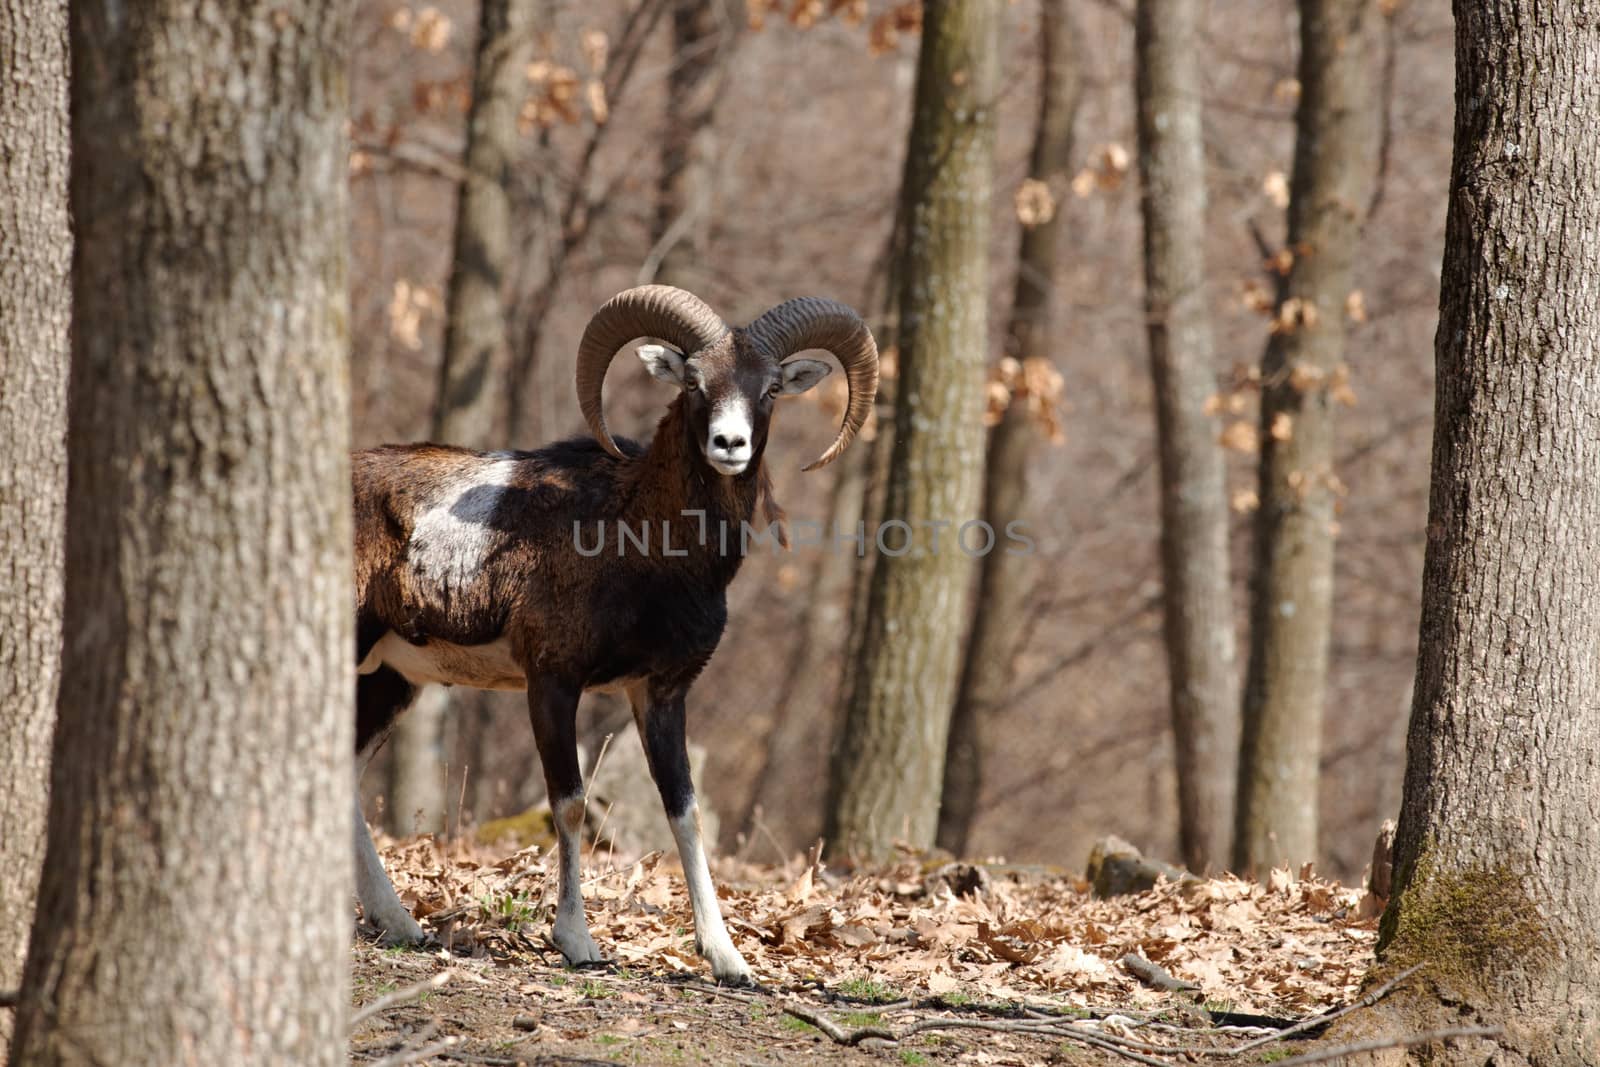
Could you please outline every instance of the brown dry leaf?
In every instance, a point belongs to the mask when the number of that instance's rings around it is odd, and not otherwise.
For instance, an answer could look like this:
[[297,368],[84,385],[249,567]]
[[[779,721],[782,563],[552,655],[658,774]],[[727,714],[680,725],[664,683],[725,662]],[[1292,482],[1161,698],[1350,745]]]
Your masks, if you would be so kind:
[[1344,306],[1347,317],[1353,322],[1364,323],[1369,320],[1365,303],[1364,292],[1358,288],[1349,292],[1346,297]]
[[586,84],[585,89],[586,97],[592,117],[597,125],[604,125],[609,119],[609,107],[603,82],[597,78],[590,78]]
[[1219,436],[1219,442],[1224,448],[1246,454],[1255,454],[1259,449],[1259,444],[1257,428],[1253,423],[1245,420],[1237,420],[1228,424]]
[[1293,437],[1293,419],[1287,412],[1278,412],[1274,414],[1269,429],[1269,433],[1273,440],[1280,442],[1287,442]]
[[1319,313],[1315,304],[1303,298],[1291,297],[1282,302],[1270,327],[1270,332],[1276,334],[1291,334],[1302,328],[1314,327],[1319,320]]
[[824,6],[822,0],[792,0],[788,16],[790,23],[801,29],[807,29],[814,25],[824,13]]
[[1286,208],[1290,201],[1290,191],[1287,177],[1282,170],[1274,168],[1265,175],[1262,184],[1263,192],[1274,206],[1280,209]]
[[1264,262],[1264,268],[1269,272],[1284,276],[1288,275],[1293,266],[1295,255],[1294,251],[1286,247],[1280,249]]
[[411,22],[411,40],[414,47],[434,53],[442,51],[449,41],[453,27],[451,19],[431,5],[420,10]]
[[1346,406],[1355,406],[1357,397],[1349,382],[1349,369],[1347,365],[1341,363],[1333,369],[1329,384],[1329,395],[1332,400]]
[[910,0],[896,5],[874,19],[869,28],[868,39],[869,54],[876,56],[884,54],[897,48],[903,35],[920,33],[922,22],[922,0]]
[[1322,369],[1303,361],[1297,361],[1291,369],[1288,378],[1288,384],[1299,393],[1306,393],[1320,385],[1326,376]]
[[1033,228],[1051,221],[1055,215],[1056,207],[1055,200],[1047,182],[1033,178],[1026,178],[1019,186],[1015,195],[1015,208],[1018,219],[1025,228]]
[[1243,281],[1241,288],[1241,303],[1248,310],[1265,315],[1270,315],[1274,309],[1274,297],[1270,290],[1259,280],[1253,278]]
[[608,63],[609,51],[609,37],[603,30],[591,28],[583,31],[580,37],[580,47],[590,71],[596,75],[603,73]]
[[1259,498],[1257,492],[1252,489],[1238,489],[1233,492],[1230,499],[1230,507],[1236,513],[1245,514],[1255,511],[1259,506]]

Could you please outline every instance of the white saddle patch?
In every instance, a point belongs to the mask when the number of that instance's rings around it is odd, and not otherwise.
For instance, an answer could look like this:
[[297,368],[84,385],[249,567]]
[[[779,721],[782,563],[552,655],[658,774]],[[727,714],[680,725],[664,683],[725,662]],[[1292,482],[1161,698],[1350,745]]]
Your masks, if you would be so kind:
[[519,461],[502,458],[467,472],[447,485],[433,503],[417,515],[408,546],[408,558],[418,574],[446,592],[464,590],[476,579],[502,532],[491,526],[508,486],[512,484]]

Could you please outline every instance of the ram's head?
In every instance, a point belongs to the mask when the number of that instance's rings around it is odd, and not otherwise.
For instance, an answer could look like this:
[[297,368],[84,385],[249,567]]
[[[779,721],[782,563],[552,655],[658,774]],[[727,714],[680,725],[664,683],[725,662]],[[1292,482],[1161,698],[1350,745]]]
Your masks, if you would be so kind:
[[870,414],[878,382],[878,354],[869,329],[851,308],[835,301],[807,296],[778,304],[745,327],[730,327],[698,297],[670,286],[652,285],[626,290],[603,305],[589,323],[579,349],[576,378],[580,407],[595,437],[613,455],[621,456],[603,416],[602,387],[608,365],[622,346],[640,336],[661,342],[639,346],[639,356],[653,376],[682,390],[689,422],[707,464],[721,475],[741,475],[764,448],[773,405],[779,397],[806,392],[832,370],[819,360],[792,357],[811,348],[829,351],[841,362],[849,384],[849,399],[843,423],[832,445],[806,471],[833,461],[849,445]]

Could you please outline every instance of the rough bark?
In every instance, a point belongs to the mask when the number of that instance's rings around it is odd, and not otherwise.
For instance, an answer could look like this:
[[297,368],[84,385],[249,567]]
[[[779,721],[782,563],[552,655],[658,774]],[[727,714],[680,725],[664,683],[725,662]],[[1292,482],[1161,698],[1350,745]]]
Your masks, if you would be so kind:
[[1426,962],[1422,996],[1403,1008],[1452,1019],[1504,1024],[1500,1054],[1474,1041],[1434,1054],[1431,1063],[1600,1064],[1600,868],[1596,832],[1600,801],[1600,453],[1600,130],[1600,48],[1594,3],[1568,0],[1538,7],[1493,0],[1457,8],[1455,142],[1436,342],[1436,417],[1419,654],[1401,814],[1394,852],[1394,888],[1379,942],[1383,969]]
[[1318,782],[1329,645],[1338,482],[1333,469],[1334,382],[1343,361],[1345,308],[1361,231],[1376,172],[1378,131],[1376,99],[1380,17],[1372,0],[1300,0],[1300,86],[1286,248],[1293,256],[1262,365],[1261,449],[1250,612],[1250,650],[1245,689],[1233,861],[1240,872],[1316,859]]
[[438,398],[431,426],[433,440],[483,447],[494,434],[494,397],[489,386],[497,372],[503,372],[507,335],[504,295],[506,278],[513,264],[513,209],[508,185],[521,148],[516,116],[527,87],[524,73],[532,47],[536,0],[482,0],[464,166],[465,178],[458,191],[453,264],[447,291],[445,337]]
[[[45,841],[50,742],[58,682],[62,615],[66,473],[66,399],[69,340],[71,243],[67,192],[69,163],[67,14],[65,0],[0,0],[0,144],[10,147],[0,155],[0,316],[0,593],[0,791],[0,990],[16,989],[20,981]],[[0,1010],[0,1063],[6,1059],[13,1021],[11,1012]]]
[[15,1062],[31,1064],[339,1064],[345,1060],[350,873],[351,626],[345,211],[348,7],[340,3],[279,0],[268,3],[73,7],[71,209],[78,233],[69,421],[65,628],[46,855],[18,1017]]
[[987,337],[988,241],[998,34],[1002,9],[986,0],[944,0],[926,5],[903,193],[908,218],[900,292],[900,357],[894,440],[884,506],[885,523],[906,523],[885,531],[887,553],[874,566],[865,625],[843,731],[833,767],[828,837],[844,854],[884,855],[898,838],[927,847],[935,835],[949,719],[958,678],[960,642],[973,560],[957,546],[957,530],[978,514],[984,451],[982,374]]
[[[1015,675],[1014,663],[1024,616],[1022,609],[1034,563],[1025,555],[996,551],[981,557],[972,619],[947,746],[937,840],[939,846],[959,856],[967,850],[982,782],[982,754],[986,723],[1003,708]],[[1056,276],[1058,235],[1071,174],[1073,134],[1081,82],[1078,32],[1065,0],[1045,0],[1042,6],[1042,72],[1037,120],[1028,171],[1029,178],[1047,184],[1056,206],[1047,220],[1023,229],[1006,338],[1006,354],[1019,361],[1048,359],[1053,346],[1051,315]],[[1026,517],[1027,476],[1039,437],[1037,421],[1029,416],[1023,399],[1015,396],[998,424],[988,433],[982,515],[996,532]]]
[[799,625],[800,636],[779,688],[761,748],[761,766],[737,826],[743,834],[755,833],[757,811],[785,851],[814,841],[822,826],[823,811],[806,784],[827,773],[829,746],[818,742],[837,733],[838,719],[839,664],[846,646],[852,583],[861,562],[853,543],[833,539],[836,529],[851,537],[861,520],[871,443],[860,441],[836,463],[830,506],[811,580],[807,584],[807,601]]
[[[504,283],[513,265],[513,212],[510,182],[521,144],[516,120],[526,85],[524,73],[532,46],[537,0],[486,0],[481,4],[471,104],[455,226],[454,258],[446,296],[446,325],[438,395],[431,423],[432,440],[471,447],[489,447],[495,436],[495,396],[490,384],[505,373],[508,336]],[[449,799],[440,766],[451,705],[459,715],[469,703],[481,717],[483,700],[432,686],[397,722],[389,740],[387,824],[394,834],[443,831]]]
[[1207,193],[1202,126],[1201,54],[1196,0],[1141,0],[1136,11],[1136,82],[1144,244],[1145,310],[1158,442],[1164,630],[1176,772],[1179,843],[1184,863],[1198,873],[1225,861],[1231,832],[1239,721],[1235,630],[1228,550],[1229,517],[1223,457],[1215,423],[1205,406],[1217,390],[1205,263]]
[[726,0],[671,0],[672,34],[672,66],[667,82],[666,114],[661,143],[661,169],[652,234],[653,269],[647,273],[656,281],[694,290],[705,277],[699,270],[713,216],[718,149],[716,129],[712,121],[741,21],[728,7]]

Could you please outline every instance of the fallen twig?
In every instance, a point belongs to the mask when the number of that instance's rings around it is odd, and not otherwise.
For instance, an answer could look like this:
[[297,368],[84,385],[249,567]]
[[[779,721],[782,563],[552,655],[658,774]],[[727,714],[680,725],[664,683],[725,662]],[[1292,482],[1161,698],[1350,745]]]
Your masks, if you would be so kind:
[[1293,1036],[1327,1024],[1355,1010],[1374,1005],[1406,979],[1422,969],[1423,964],[1418,964],[1403,971],[1359,1000],[1336,1010],[1301,1021],[1274,1034],[1259,1038],[1230,1049],[1226,1054],[1231,1056],[1245,1053],[1274,1042],[1287,1039]]
[[491,1056],[473,1053],[462,1050],[445,1050],[438,1053],[441,1058],[461,1062],[486,1065],[493,1067],[514,1067],[529,1061],[525,1058],[520,1059],[515,1058]]
[[[369,1018],[393,1007],[427,994],[441,987],[451,979],[453,972],[446,970],[438,973],[425,980],[384,995],[357,1010],[349,1022],[352,1029]],[[396,1062],[413,1062],[408,1060]]]
[[854,1046],[869,1038],[876,1038],[892,1042],[899,1040],[893,1032],[880,1027],[863,1027],[846,1031],[823,1014],[791,1004],[784,1004],[781,1009],[787,1014],[812,1025],[838,1044],[849,1046]]
[[374,1063],[370,1067],[400,1067],[444,1054],[455,1045],[460,1043],[462,1039],[457,1036],[448,1036],[430,1044],[403,1050]]
[[1300,1067],[1367,1052],[1413,1047],[1439,1041],[1468,1037],[1496,1037],[1504,1033],[1501,1026],[1476,1026],[1443,1029],[1416,1034],[1374,1039],[1308,1053],[1277,1061],[1276,1067]]
[[1169,992],[1197,991],[1201,988],[1198,984],[1178,979],[1159,966],[1135,953],[1128,953],[1122,957],[1120,964],[1143,983],[1156,989]]

